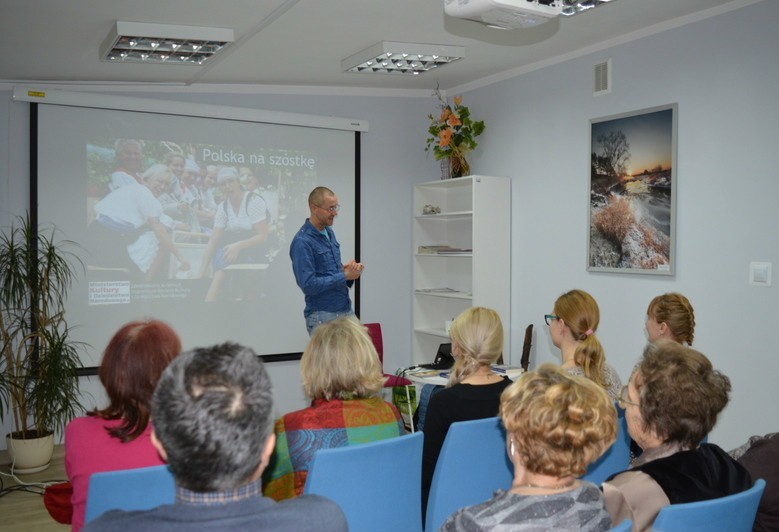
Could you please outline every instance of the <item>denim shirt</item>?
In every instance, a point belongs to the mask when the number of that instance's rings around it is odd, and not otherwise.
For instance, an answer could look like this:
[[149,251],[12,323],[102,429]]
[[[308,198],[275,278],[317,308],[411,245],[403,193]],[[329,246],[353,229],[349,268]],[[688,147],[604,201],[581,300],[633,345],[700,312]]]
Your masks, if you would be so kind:
[[347,291],[354,281],[347,281],[343,269],[343,265],[341,261],[340,246],[331,227],[326,227],[329,239],[319,232],[307,219],[293,239],[290,248],[290,256],[296,281],[305,296],[305,317],[316,311],[341,312],[351,311],[351,302]]

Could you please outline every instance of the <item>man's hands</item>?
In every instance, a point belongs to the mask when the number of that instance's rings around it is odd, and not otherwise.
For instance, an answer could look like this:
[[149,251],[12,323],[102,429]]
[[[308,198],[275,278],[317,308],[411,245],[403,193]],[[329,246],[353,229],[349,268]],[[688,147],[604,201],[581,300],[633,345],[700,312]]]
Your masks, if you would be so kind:
[[355,261],[353,258],[348,263],[343,265],[343,271],[345,275],[347,281],[355,280],[359,278],[364,268],[364,265]]

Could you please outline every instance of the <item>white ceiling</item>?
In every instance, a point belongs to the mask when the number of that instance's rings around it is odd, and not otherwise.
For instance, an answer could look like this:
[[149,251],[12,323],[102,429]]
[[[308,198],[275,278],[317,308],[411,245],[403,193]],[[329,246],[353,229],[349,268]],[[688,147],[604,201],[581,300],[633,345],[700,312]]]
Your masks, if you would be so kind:
[[[173,85],[228,84],[346,87],[382,89],[433,89],[438,83],[443,90],[483,84],[487,80],[505,77],[571,56],[747,5],[758,0],[618,0],[573,17],[556,19],[535,28],[506,31],[487,28],[475,22],[451,18],[443,14],[443,0],[0,0],[0,83],[95,84],[169,84]],[[203,66],[117,64],[99,61],[99,48],[116,20],[233,28],[236,39],[224,55]],[[416,76],[341,73],[341,60],[382,40],[465,46],[466,58],[436,71]]]

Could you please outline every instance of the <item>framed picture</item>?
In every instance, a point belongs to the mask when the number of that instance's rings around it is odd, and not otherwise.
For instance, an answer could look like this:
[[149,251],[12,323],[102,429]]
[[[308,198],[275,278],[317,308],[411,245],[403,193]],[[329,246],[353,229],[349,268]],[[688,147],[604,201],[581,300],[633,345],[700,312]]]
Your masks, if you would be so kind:
[[590,196],[587,271],[673,275],[675,267],[674,251],[675,235],[677,103],[596,119],[590,120]]

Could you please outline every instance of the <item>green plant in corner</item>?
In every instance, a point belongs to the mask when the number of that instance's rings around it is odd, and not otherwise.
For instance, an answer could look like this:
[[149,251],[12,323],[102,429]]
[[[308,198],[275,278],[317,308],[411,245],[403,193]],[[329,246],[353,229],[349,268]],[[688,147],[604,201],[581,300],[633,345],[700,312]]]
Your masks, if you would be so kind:
[[28,215],[2,231],[0,238],[0,418],[10,410],[13,419],[14,431],[10,436],[15,439],[28,439],[62,431],[67,423],[85,410],[79,401],[79,381],[76,371],[81,365],[79,353],[86,344],[70,340],[70,328],[65,319],[64,301],[76,273],[76,265],[83,267],[83,263],[68,249],[76,244],[68,240],[55,241],[56,227],[46,228],[46,232],[36,230]]
[[453,97],[453,105],[449,104],[437,87],[433,94],[439,99],[441,112],[438,116],[428,115],[430,122],[428,130],[429,136],[426,141],[426,152],[432,151],[436,160],[449,159],[453,178],[469,174],[469,165],[464,157],[478,146],[476,139],[485,129],[484,121],[473,121],[468,107],[462,104],[462,96]]

